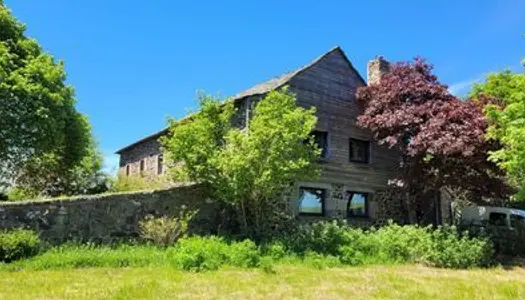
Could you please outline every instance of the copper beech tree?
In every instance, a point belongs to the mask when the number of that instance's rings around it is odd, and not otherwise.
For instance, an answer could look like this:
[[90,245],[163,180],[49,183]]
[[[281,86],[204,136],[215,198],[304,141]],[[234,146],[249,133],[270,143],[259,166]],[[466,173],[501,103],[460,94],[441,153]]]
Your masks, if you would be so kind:
[[500,145],[493,140],[486,140],[485,135],[488,123],[483,114],[483,106],[494,99],[463,100],[449,93],[446,85],[442,84],[432,72],[433,67],[418,57],[412,62],[395,63],[389,72],[381,76],[380,80],[358,90],[357,99],[365,108],[358,120],[358,125],[371,131],[379,143],[400,151],[401,159],[396,180],[392,180],[397,187],[405,190],[418,208],[423,210],[431,204],[424,197],[428,193],[444,187],[460,192],[470,201],[481,204],[507,199],[511,192],[505,181],[504,174],[496,165],[488,160],[489,152],[499,149]]

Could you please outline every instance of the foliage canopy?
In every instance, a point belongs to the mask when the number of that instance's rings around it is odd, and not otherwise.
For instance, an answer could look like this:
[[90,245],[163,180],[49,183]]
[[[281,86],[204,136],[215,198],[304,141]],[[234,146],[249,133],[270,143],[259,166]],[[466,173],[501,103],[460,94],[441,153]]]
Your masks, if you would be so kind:
[[504,72],[494,73],[489,75],[484,83],[475,85],[471,96],[477,99],[487,97],[498,99],[498,101],[494,101],[485,107],[485,114],[490,123],[487,132],[487,138],[501,143],[503,147],[494,151],[490,152],[490,160],[496,163],[506,171],[513,184],[518,187],[519,191],[518,196],[518,200],[525,201],[525,73],[513,73],[509,71],[502,71]]
[[[446,187],[464,192],[469,200],[476,203],[484,203],[491,199],[506,199],[510,192],[501,169],[495,164],[488,160],[489,152],[498,150],[500,146],[496,141],[484,139],[488,123],[483,114],[483,103],[467,99],[463,101],[449,93],[447,86],[442,84],[432,72],[432,66],[418,57],[414,62],[398,63],[393,66],[391,72],[384,75],[379,82],[359,89],[357,98],[365,106],[363,114],[358,119],[359,125],[370,130],[381,144],[400,150],[402,158],[398,183],[417,199],[423,199],[426,192]],[[425,207],[429,204],[419,203]]]
[[233,101],[222,102],[210,96],[201,96],[199,100],[202,109],[191,117],[191,121],[185,122],[170,121],[170,136],[161,140],[170,160],[177,163],[177,167],[172,168],[173,174],[178,181],[182,178],[195,182],[209,185],[213,192],[213,196],[230,204],[235,208],[244,234],[255,236],[276,225],[275,218],[284,212],[282,205],[283,192],[287,191],[296,182],[315,178],[318,174],[318,166],[314,163],[321,153],[310,135],[316,124],[315,108],[305,109],[297,106],[295,96],[286,89],[282,91],[272,91],[256,104],[246,128],[233,127],[234,119],[244,115],[235,111]]
[[[16,20],[6,6],[0,0],[0,184],[6,185],[15,184],[39,193],[66,193],[69,187],[63,186],[80,172],[94,174],[93,169],[100,169],[101,159],[91,135],[90,126],[86,117],[75,110],[74,89],[65,83],[66,75],[63,62],[57,62],[50,54],[45,52],[35,40],[24,36],[25,26]],[[63,185],[57,192],[47,190],[50,185]],[[25,186],[25,183],[46,182],[44,184]],[[79,184],[78,180],[72,185]]]

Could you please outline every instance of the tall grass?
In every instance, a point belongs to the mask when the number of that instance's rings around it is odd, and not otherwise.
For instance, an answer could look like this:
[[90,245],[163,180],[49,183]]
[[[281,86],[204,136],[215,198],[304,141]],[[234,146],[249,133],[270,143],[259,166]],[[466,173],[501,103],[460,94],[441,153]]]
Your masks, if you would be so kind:
[[66,245],[50,249],[40,255],[8,264],[0,265],[0,269],[8,270],[31,269],[39,270],[48,269],[99,267],[135,267],[166,266],[177,269],[197,272],[218,269],[223,266],[230,266],[248,268],[262,267],[266,271],[271,272],[275,263],[287,263],[308,265],[319,269],[345,265],[420,263],[432,266],[451,268],[466,268],[488,266],[492,253],[491,245],[487,240],[471,238],[463,234],[458,234],[454,228],[441,228],[436,230],[426,227],[390,225],[379,229],[367,231],[351,228],[343,224],[324,222],[300,228],[296,234],[264,245],[257,245],[250,240],[240,241],[229,241],[219,237],[201,237],[197,236],[184,238],[173,246],[163,247],[151,245],[119,245],[112,247],[108,246],[82,245]]

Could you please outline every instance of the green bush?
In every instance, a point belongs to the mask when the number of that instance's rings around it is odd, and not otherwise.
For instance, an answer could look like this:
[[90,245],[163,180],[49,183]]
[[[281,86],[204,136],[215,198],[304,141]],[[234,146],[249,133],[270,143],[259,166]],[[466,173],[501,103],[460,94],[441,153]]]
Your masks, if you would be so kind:
[[281,242],[274,242],[264,246],[263,249],[263,253],[267,256],[271,258],[273,260],[279,260],[283,258],[287,255],[286,246]]
[[294,253],[304,256],[311,252],[326,256],[338,257],[341,263],[348,265],[404,263],[423,263],[431,266],[453,268],[465,268],[481,266],[486,266],[491,260],[493,254],[492,245],[487,239],[470,237],[466,234],[458,234],[456,227],[442,227],[435,229],[430,227],[408,226],[400,226],[392,223],[378,229],[363,230],[350,227],[343,222],[334,222],[321,222],[301,226],[296,234],[290,237],[282,239],[282,243],[288,253]]
[[400,226],[396,224],[390,224],[370,233],[368,238],[374,240],[377,248],[377,255],[385,261],[396,262],[425,262],[421,259],[431,250],[432,243],[431,242],[431,227],[408,226]]
[[171,255],[170,259],[172,264],[176,267],[182,269],[197,272],[207,270],[216,270],[227,261],[227,243],[222,238],[216,237],[193,237],[185,239],[181,239],[177,245],[171,249]]
[[442,227],[430,233],[432,244],[431,248],[425,256],[426,262],[432,266],[450,268],[467,268],[483,266],[490,264],[494,251],[491,243],[488,239],[480,238],[470,238],[467,232],[458,234],[456,227]]
[[16,201],[33,200],[41,198],[41,197],[38,192],[36,192],[30,189],[21,187],[13,187],[8,190],[7,199],[9,201]]
[[148,216],[143,220],[139,222],[140,236],[144,239],[152,242],[157,245],[166,247],[175,243],[182,237],[185,235],[188,228],[189,223],[197,213],[199,211],[188,211],[184,208],[181,209],[178,217],[166,217],[168,216],[160,217]]
[[182,239],[176,246],[171,249],[172,253],[170,259],[177,268],[197,272],[207,270],[215,270],[224,265],[240,267],[255,267],[259,265],[261,257],[260,253],[255,243],[249,240],[238,242],[227,243],[223,238],[215,237],[197,237]]
[[253,241],[249,240],[245,240],[241,242],[236,242],[232,243],[229,247],[228,256],[230,265],[240,267],[248,267],[246,268],[256,267],[260,264],[261,254],[257,246]]
[[37,234],[32,231],[19,228],[14,230],[8,231],[4,231],[0,232],[0,261],[5,262],[11,262],[22,258],[34,256],[39,252],[41,243],[39,238]]
[[286,246],[288,250],[294,253],[303,254],[310,251],[330,255],[336,255],[340,254],[339,248],[350,243],[351,243],[353,237],[346,223],[338,221],[331,221],[329,222],[317,222],[312,224],[302,225],[298,228],[297,232],[287,237],[283,238],[283,242]]

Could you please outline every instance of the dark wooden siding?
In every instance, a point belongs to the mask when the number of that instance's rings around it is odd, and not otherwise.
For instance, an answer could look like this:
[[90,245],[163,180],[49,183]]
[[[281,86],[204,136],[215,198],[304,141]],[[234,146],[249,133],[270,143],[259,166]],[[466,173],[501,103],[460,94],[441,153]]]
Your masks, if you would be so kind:
[[[298,105],[305,107],[316,106],[318,119],[317,130],[328,132],[329,143],[328,156],[321,164],[322,173],[319,183],[326,187],[326,183],[332,187],[327,206],[327,214],[331,215],[338,214],[344,216],[346,208],[346,201],[343,196],[339,196],[334,199],[334,190],[339,190],[337,194],[349,190],[373,193],[386,187],[400,156],[394,151],[380,146],[374,142],[371,134],[356,125],[357,116],[361,113],[360,107],[356,102],[356,92],[358,87],[363,86],[360,78],[353,70],[340,51],[334,51],[309,68],[292,78],[290,84],[292,91],[296,93]],[[354,138],[371,141],[370,163],[366,164],[349,161],[349,138]],[[370,214],[372,218],[375,207],[373,203],[370,207]],[[303,185],[315,185],[315,183],[303,183]]]

